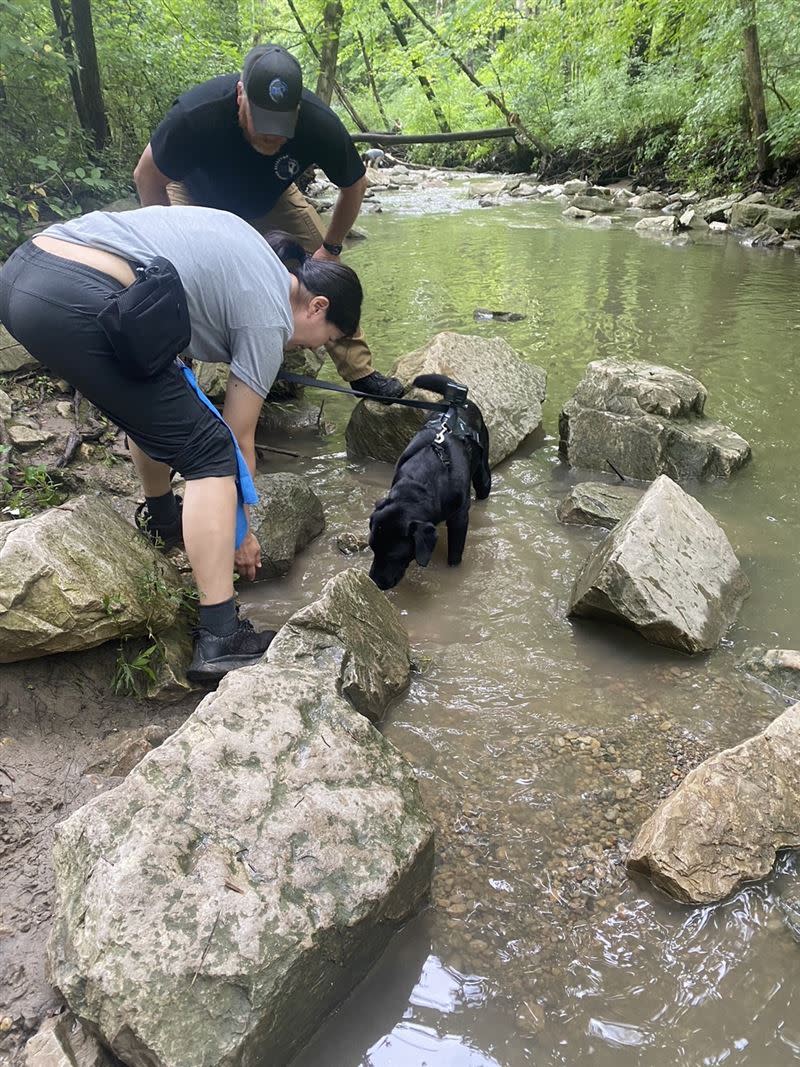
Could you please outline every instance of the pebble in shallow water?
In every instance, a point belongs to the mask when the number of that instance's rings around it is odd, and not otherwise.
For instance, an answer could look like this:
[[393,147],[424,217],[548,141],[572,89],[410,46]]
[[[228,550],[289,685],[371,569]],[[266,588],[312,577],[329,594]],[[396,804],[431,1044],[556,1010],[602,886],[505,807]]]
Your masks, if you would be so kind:
[[[630,721],[613,729],[563,730],[521,744],[515,754],[503,753],[502,782],[492,761],[470,767],[470,781],[458,801],[451,793],[445,798],[430,778],[422,784],[429,810],[436,812],[438,862],[431,896],[437,913],[433,950],[448,962],[458,957],[459,969],[486,977],[487,988],[520,1005],[529,1001],[532,987],[543,991],[559,983],[583,941],[588,946],[595,926],[616,909],[628,882],[624,862],[632,838],[661,795],[672,790],[676,782],[710,753],[701,741],[654,707],[638,706]],[[495,773],[493,780],[481,780],[479,771]]]

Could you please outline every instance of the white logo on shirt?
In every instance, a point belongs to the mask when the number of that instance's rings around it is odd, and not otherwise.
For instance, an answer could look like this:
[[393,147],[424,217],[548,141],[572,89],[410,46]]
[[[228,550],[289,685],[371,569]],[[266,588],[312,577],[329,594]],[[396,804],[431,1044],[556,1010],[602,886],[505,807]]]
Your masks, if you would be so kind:
[[282,155],[275,161],[275,172],[278,178],[282,180],[291,180],[297,175],[300,169],[299,162],[292,157],[287,155]]

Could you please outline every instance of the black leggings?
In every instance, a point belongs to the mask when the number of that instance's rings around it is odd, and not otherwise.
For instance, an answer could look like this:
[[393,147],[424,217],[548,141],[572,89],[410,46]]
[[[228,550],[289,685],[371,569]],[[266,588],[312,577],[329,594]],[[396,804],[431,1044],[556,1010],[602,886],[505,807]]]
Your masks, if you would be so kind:
[[110,294],[124,287],[117,280],[93,268],[50,254],[30,241],[16,250],[0,271],[0,319],[11,335],[56,376],[66,379],[128,435],[152,459],[170,465],[187,479],[233,476],[238,469],[230,431],[202,402],[187,382],[177,362],[156,377],[144,381],[126,376],[96,317]]

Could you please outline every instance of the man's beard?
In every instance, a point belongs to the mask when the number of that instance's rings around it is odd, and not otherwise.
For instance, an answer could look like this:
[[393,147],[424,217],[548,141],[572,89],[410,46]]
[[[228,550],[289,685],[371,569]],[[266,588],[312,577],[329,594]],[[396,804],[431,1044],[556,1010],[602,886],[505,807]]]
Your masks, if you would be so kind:
[[239,104],[238,113],[238,121],[244,137],[253,149],[260,154],[267,156],[275,156],[281,147],[275,144],[273,139],[251,134],[248,128],[245,110],[244,100]]

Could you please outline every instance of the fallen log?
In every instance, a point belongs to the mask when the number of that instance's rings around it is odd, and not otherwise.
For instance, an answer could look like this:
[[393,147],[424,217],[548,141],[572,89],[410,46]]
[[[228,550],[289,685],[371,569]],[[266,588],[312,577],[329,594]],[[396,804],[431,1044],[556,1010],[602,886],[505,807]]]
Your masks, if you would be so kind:
[[387,134],[374,132],[354,133],[350,135],[353,142],[362,142],[381,145],[389,145],[454,142],[459,141],[514,137],[519,131],[513,127],[502,127],[481,130],[446,133],[409,135],[397,134]]

